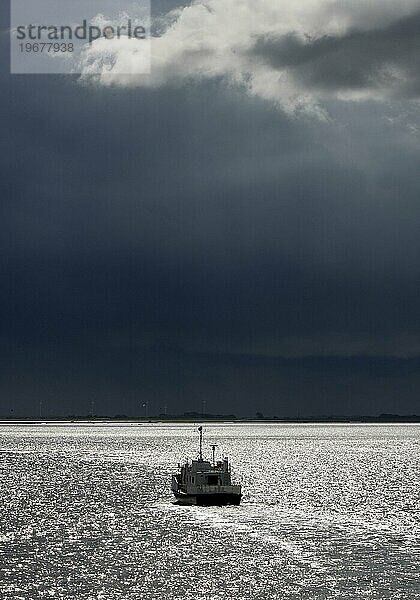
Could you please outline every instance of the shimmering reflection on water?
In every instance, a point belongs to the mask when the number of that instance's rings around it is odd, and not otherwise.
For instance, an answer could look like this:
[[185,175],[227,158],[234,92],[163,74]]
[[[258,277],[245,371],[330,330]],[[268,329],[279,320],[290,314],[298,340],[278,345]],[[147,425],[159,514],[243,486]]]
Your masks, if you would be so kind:
[[0,597],[5,600],[49,598],[83,600],[146,599],[246,599],[317,600],[333,598],[355,600],[360,598],[418,600],[420,596],[419,501],[420,480],[419,459],[420,426],[234,425],[213,425],[205,427],[207,444],[214,442],[234,461],[235,475],[244,485],[245,495],[241,507],[174,507],[169,487],[170,475],[179,460],[194,455],[197,440],[194,425],[176,425],[0,427]]

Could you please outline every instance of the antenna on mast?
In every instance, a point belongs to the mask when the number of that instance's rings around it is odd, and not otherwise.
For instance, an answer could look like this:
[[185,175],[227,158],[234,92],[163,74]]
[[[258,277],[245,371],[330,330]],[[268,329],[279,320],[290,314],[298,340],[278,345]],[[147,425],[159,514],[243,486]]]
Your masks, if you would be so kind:
[[217,446],[218,445],[214,444],[212,446],[211,444],[212,452],[212,461],[214,467],[215,464],[215,450]]
[[202,460],[202,443],[203,431],[203,427],[201,426],[199,426],[198,429],[200,436],[200,443],[199,458],[201,462]]

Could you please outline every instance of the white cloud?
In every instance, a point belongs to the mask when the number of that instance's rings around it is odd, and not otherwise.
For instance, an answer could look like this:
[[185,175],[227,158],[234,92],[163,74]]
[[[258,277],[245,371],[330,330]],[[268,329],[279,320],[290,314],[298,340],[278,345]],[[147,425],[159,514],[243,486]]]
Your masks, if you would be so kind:
[[131,79],[130,73],[145,74],[150,73],[151,69],[150,45],[148,42],[122,37],[119,39],[106,39],[102,38],[97,40],[90,45],[86,44],[82,52],[78,68],[84,77],[86,77],[100,73],[100,80],[105,82],[109,73],[109,79],[120,84],[124,83],[123,77]]
[[[381,99],[386,95],[386,90],[376,89],[349,90],[337,89],[324,90],[312,88],[294,75],[293,69],[289,67],[279,68],[271,65],[260,56],[252,51],[257,38],[293,34],[302,39],[317,38],[327,35],[342,36],[355,29],[362,31],[384,27],[420,9],[420,0],[347,0],[298,0],[294,2],[287,0],[197,0],[190,6],[177,9],[168,15],[168,24],[160,36],[152,39],[152,70],[150,76],[139,74],[138,62],[142,60],[137,44],[121,42],[112,49],[113,61],[105,61],[98,79],[104,85],[155,86],[222,77],[228,83],[242,86],[248,93],[273,102],[289,112],[301,109],[323,115],[322,101],[330,97],[355,100],[364,98]],[[84,55],[82,73],[88,76],[93,60],[97,69],[102,53],[110,52],[107,44],[97,40]]]

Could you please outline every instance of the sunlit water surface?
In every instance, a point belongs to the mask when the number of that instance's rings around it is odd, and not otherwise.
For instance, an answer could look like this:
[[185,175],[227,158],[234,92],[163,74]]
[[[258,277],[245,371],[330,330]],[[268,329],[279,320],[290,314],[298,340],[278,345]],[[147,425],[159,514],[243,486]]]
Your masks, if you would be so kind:
[[412,600],[420,598],[419,501],[420,479],[419,460],[420,427],[413,425],[380,426],[280,425],[206,425],[206,444],[217,443],[219,452],[232,458],[235,478],[244,485],[244,499],[240,507],[175,507],[170,490],[170,477],[179,460],[196,455],[197,435],[194,425],[133,425],[117,426],[0,426],[0,597],[5,600],[49,598],[82,600],[151,599],[282,599],[397,599]]

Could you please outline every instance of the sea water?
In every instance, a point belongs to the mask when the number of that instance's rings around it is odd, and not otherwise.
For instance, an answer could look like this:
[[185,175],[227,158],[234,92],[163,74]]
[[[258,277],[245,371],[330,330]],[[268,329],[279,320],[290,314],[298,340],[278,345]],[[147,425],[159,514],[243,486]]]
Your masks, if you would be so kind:
[[170,489],[171,474],[185,458],[197,456],[198,434],[193,424],[141,424],[0,426],[0,597],[5,600],[29,600],[43,598],[84,600],[259,599],[299,600],[344,599],[420,599],[419,495],[420,485],[419,453],[420,425],[206,424],[204,448],[215,442],[219,456],[229,456],[233,464],[233,478],[243,485],[244,497],[240,507],[176,507]]

